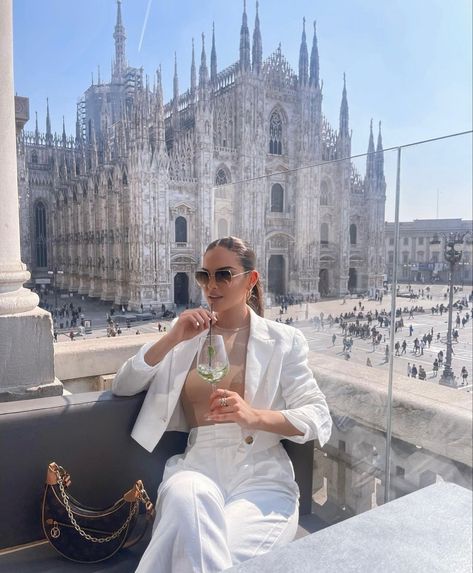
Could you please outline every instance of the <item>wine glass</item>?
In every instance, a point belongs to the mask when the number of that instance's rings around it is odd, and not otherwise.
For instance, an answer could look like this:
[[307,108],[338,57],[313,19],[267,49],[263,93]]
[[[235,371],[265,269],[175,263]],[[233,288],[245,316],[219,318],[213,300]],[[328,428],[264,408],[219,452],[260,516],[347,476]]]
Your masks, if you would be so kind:
[[227,353],[225,348],[223,336],[219,335],[211,334],[202,339],[199,345],[199,351],[197,361],[197,372],[203,379],[211,384],[214,391],[217,385],[221,380],[229,371],[229,363]]

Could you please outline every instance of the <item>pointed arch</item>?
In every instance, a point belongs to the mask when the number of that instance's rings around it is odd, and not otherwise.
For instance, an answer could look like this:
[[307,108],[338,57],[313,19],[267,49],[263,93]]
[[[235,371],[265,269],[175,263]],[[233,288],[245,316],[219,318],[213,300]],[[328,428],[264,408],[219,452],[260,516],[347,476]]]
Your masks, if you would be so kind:
[[187,222],[186,218],[182,216],[178,216],[175,221],[175,243],[187,243]]
[[326,221],[321,223],[320,232],[320,241],[322,246],[328,246],[329,244],[329,225]]
[[271,188],[271,197],[270,206],[271,204],[270,211],[273,212],[284,212],[284,189],[280,183],[274,183]]
[[287,116],[282,107],[278,105],[279,106],[274,107],[269,116],[269,134],[268,132],[269,147],[268,152],[273,155],[282,155],[285,151],[285,147],[284,143],[285,139],[285,135],[287,128]]
[[357,243],[357,225],[353,223],[350,226],[349,232],[350,236],[350,244],[352,245],[356,245]]
[[333,203],[332,199],[331,184],[329,180],[323,178],[320,185],[320,206],[329,206]]

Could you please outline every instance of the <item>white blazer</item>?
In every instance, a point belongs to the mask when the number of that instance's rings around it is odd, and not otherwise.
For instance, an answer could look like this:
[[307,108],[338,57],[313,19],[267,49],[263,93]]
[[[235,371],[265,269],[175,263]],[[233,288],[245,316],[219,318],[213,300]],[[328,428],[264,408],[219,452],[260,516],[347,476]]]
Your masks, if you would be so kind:
[[[255,408],[281,411],[288,421],[302,432],[303,436],[283,436],[263,431],[242,430],[243,437],[251,435],[253,439],[246,440],[254,451],[273,445],[283,438],[302,443],[317,438],[322,447],[331,435],[332,421],[326,401],[315,380],[308,363],[308,344],[302,333],[294,327],[263,318],[250,309],[250,331],[247,349],[244,399]],[[111,390],[116,395],[129,397],[147,389],[147,394],[132,431],[132,437],[148,451],[152,452],[166,430],[188,431],[180,399],[181,391],[199,346],[199,339],[207,335],[208,329],[193,338],[179,343],[156,366],[148,366],[143,357],[154,342],[147,343],[132,357],[125,362],[116,375]]]

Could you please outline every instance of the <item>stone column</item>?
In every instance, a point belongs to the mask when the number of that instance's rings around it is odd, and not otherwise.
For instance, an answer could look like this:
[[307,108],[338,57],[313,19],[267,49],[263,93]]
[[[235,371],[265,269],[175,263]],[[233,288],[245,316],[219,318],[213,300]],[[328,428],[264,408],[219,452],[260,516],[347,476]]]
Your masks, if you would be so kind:
[[18,201],[13,64],[12,0],[0,0],[0,99],[0,171],[1,175],[0,194],[0,392],[0,401],[19,399],[43,395],[62,394],[62,385],[54,377],[54,358],[52,336],[52,324],[50,314],[37,307],[39,299],[36,294],[21,286],[31,277],[20,257],[19,209]]

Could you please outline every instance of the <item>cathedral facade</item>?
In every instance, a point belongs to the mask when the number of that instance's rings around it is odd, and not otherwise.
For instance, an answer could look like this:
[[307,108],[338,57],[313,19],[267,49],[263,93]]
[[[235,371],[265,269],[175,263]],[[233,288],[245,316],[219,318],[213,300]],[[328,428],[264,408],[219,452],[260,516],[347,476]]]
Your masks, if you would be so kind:
[[91,83],[78,104],[75,138],[52,133],[48,106],[45,132],[39,131],[37,117],[35,131],[18,133],[18,178],[20,202],[22,259],[38,282],[53,270],[58,287],[134,309],[144,306],[201,301],[201,292],[192,279],[207,245],[218,237],[235,235],[249,241],[255,250],[265,293],[276,295],[292,293],[318,297],[343,295],[349,291],[372,290],[382,287],[384,268],[384,236],[385,182],[381,133],[375,150],[371,126],[365,177],[359,174],[350,160],[351,138],[345,81],[343,86],[338,130],[333,130],[322,114],[322,83],[319,77],[319,58],[315,25],[309,57],[304,21],[297,75],[279,48],[264,60],[258,11],[251,40],[245,7],[243,12],[238,62],[218,72],[215,34],[213,32],[209,68],[203,36],[198,70],[193,47],[189,90],[180,94],[176,61],[172,98],[165,103],[159,69],[151,82],[127,62],[120,0],[118,0],[114,36],[115,54],[110,81]]

